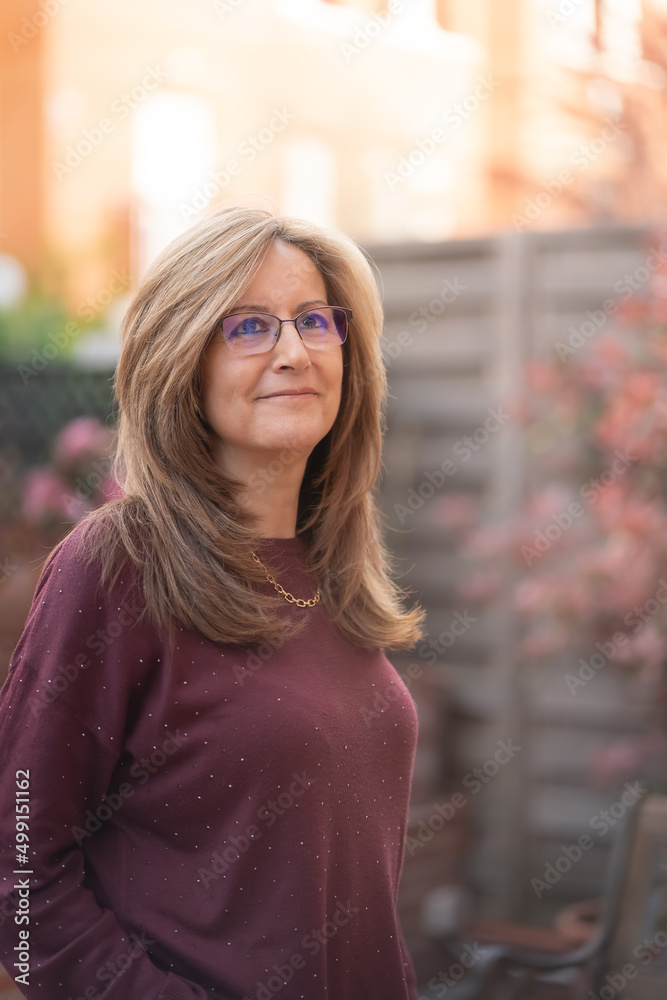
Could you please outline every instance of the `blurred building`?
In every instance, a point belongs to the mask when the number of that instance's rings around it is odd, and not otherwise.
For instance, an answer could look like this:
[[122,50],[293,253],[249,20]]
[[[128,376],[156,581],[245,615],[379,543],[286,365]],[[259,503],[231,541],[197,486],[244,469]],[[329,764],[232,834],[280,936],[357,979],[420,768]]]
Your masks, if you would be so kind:
[[605,220],[645,221],[660,211],[667,197],[667,172],[661,152],[665,135],[665,0],[462,0],[191,0],[149,0],[138,5],[125,0],[5,0],[0,11],[0,246],[34,271],[63,285],[73,306],[97,311],[175,235],[220,201],[244,199],[339,227],[363,243],[434,241],[506,229],[555,228]]

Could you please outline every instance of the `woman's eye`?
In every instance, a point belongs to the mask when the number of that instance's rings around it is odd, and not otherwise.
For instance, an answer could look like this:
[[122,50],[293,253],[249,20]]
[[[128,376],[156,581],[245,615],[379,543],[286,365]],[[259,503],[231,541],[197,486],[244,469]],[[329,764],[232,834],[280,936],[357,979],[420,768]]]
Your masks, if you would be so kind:
[[327,321],[326,316],[321,313],[315,312],[309,312],[303,317],[302,322],[303,327],[307,329],[323,328],[327,326]]
[[235,325],[230,333],[232,337],[241,336],[239,337],[256,335],[264,333],[266,329],[266,323],[260,318],[261,317],[246,317]]

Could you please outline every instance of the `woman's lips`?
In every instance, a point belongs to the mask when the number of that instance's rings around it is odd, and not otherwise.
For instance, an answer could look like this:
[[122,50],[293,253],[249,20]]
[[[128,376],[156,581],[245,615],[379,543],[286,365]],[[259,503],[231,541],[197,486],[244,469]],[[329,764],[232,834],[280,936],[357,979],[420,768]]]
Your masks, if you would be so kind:
[[307,391],[292,393],[277,393],[266,396],[258,397],[261,399],[298,399],[311,398],[318,394],[313,391],[309,390]]

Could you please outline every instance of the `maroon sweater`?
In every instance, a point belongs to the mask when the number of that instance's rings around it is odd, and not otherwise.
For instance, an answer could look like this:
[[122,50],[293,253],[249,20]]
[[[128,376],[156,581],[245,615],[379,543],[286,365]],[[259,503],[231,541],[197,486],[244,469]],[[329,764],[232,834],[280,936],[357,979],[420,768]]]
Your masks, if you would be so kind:
[[[178,629],[173,654],[161,630],[137,621],[142,592],[129,571],[108,595],[97,591],[98,571],[74,556],[77,528],[61,544],[42,575],[0,699],[0,958],[29,1000],[163,1000],[185,998],[233,1000],[417,1000],[415,976],[396,913],[418,722],[411,695],[381,649],[365,650],[347,641],[317,604],[303,633],[276,649],[266,645],[242,650],[212,642],[193,630]],[[285,589],[309,598],[316,587],[305,571],[302,540],[265,539],[260,552]],[[384,713],[374,711],[374,694],[391,690]],[[304,614],[286,603],[283,614]]]

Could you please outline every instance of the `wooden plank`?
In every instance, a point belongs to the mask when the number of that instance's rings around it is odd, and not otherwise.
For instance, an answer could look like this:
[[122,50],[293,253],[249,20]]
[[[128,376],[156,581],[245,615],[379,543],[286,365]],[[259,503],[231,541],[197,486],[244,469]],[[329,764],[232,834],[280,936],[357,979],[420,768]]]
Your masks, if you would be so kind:
[[472,433],[479,428],[483,429],[485,421],[500,404],[500,400],[490,398],[478,378],[460,378],[444,387],[441,379],[423,377],[418,379],[400,378],[400,389],[390,378],[390,396],[387,409],[394,419],[406,423],[411,422],[423,429],[442,427],[461,428],[461,433]]
[[589,251],[573,246],[565,253],[543,253],[535,257],[535,289],[538,296],[543,294],[560,295],[573,298],[582,293],[588,296],[614,295],[614,284],[642,264],[648,256],[648,248],[629,246],[607,250],[599,249]]
[[437,315],[464,314],[468,312],[480,313],[486,309],[491,302],[496,291],[497,277],[492,257],[475,260],[421,262],[415,265],[403,264],[385,266],[382,270],[379,285],[385,311],[389,317],[399,314],[407,316],[422,307]]
[[[497,240],[500,292],[497,303],[498,349],[492,392],[496,399],[511,398],[521,385],[528,333],[527,322],[527,297],[530,284],[530,273],[525,241],[517,236],[503,236]],[[490,915],[498,919],[516,919],[520,916],[521,894],[519,886],[525,852],[527,795],[528,786],[524,755],[519,755],[513,765],[501,771],[498,779],[500,790],[507,806],[496,828],[499,848],[505,861],[497,876],[497,898]],[[491,667],[504,698],[498,713],[498,732],[503,737],[512,736],[521,746],[525,743],[529,727],[528,713],[524,697],[520,666],[516,657],[517,627],[509,597],[504,595],[498,600],[499,626]],[[494,483],[492,519],[503,519],[519,508],[524,491],[525,477],[525,448],[519,428],[511,424],[506,433],[498,436],[494,453],[497,464],[492,479]],[[516,572],[507,559],[502,571],[510,584]]]
[[455,378],[468,369],[476,372],[479,377],[488,363],[488,356],[493,332],[487,319],[475,317],[455,318],[441,318],[423,331],[403,316],[387,321],[382,349],[385,363],[394,378],[406,374],[413,375],[415,370],[432,375],[436,370],[442,378]]

